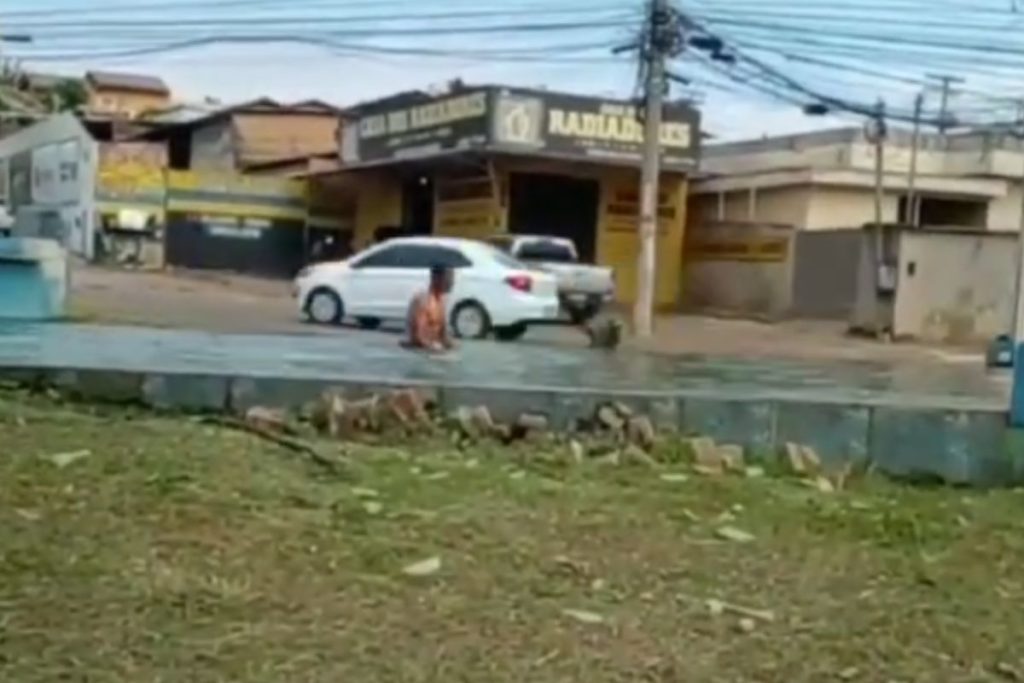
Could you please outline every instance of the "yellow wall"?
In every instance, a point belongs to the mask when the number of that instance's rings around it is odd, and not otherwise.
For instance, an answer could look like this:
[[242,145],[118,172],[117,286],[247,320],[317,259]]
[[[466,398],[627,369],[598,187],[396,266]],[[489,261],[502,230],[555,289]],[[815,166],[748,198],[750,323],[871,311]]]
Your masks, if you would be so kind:
[[[637,171],[587,165],[546,162],[507,161],[496,163],[493,182],[485,183],[487,175],[456,180],[439,173],[434,176],[436,190],[434,233],[440,235],[480,239],[507,231],[508,216],[508,184],[511,173],[543,172],[593,179],[599,181],[599,206],[596,243],[598,264],[614,268],[618,301],[631,304],[635,296],[637,281],[636,265],[639,251],[637,202],[639,175]],[[657,274],[655,300],[658,308],[672,308],[680,303],[682,276],[682,256],[686,216],[687,181],[683,175],[664,175],[660,195],[660,218],[657,240]],[[373,232],[379,225],[399,225],[402,214],[402,195],[400,180],[383,172],[362,171],[358,175],[358,200],[355,247],[362,248],[371,242]],[[475,189],[467,192],[450,192],[450,188],[461,184],[476,184]]]
[[358,250],[372,244],[374,232],[378,227],[400,225],[402,216],[402,189],[399,179],[384,172],[365,171],[358,174],[357,188],[356,225],[353,247]]
[[[638,281],[637,264],[639,253],[638,218],[639,209],[637,204],[639,173],[608,172],[602,180],[598,241],[598,260],[600,264],[612,267],[615,272],[617,297],[620,303],[632,303],[635,299]],[[687,182],[683,176],[662,176],[659,200],[659,226],[656,245],[657,262],[655,305],[660,308],[669,308],[678,304],[681,292],[682,268],[682,252],[685,229]]]
[[484,174],[468,178],[447,178],[440,176],[435,178],[435,198],[434,233],[439,235],[475,239],[485,239],[506,229],[506,207],[502,200],[501,181]]

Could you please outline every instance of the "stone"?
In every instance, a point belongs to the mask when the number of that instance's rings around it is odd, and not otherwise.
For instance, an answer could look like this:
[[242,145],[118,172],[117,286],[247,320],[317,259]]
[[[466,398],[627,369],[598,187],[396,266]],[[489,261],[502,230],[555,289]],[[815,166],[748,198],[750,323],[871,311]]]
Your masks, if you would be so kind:
[[515,427],[516,431],[521,431],[525,434],[530,433],[547,432],[550,428],[550,421],[547,415],[539,413],[524,413],[516,420]]
[[633,417],[635,413],[632,408],[621,401],[614,401],[611,405],[621,418],[627,419]]
[[729,445],[723,445],[718,447],[718,456],[724,469],[731,472],[744,472],[745,464],[744,454],[742,446],[731,444]]
[[249,426],[259,430],[275,433],[284,433],[289,431],[288,419],[285,411],[278,409],[274,409],[258,406],[254,406],[246,411],[244,420]]
[[600,429],[607,431],[616,433],[621,432],[624,428],[626,423],[624,418],[619,413],[615,406],[611,404],[600,405],[595,414],[595,420]]
[[626,425],[626,436],[629,443],[645,450],[650,451],[655,445],[657,437],[655,428],[650,419],[646,416],[633,416],[628,418]]
[[402,570],[405,575],[413,577],[426,577],[437,573],[442,568],[442,560],[435,556],[430,558],[408,565]]
[[462,406],[456,410],[453,416],[453,420],[462,436],[471,440],[477,440],[483,437],[495,436],[496,425],[487,407],[483,406],[472,407]]
[[598,625],[604,623],[604,617],[599,614],[585,610],[567,609],[562,610],[563,615],[580,623],[588,625]]
[[821,461],[816,451],[812,448],[800,444],[792,443],[785,444],[785,458],[787,467],[792,474],[803,477],[815,476],[821,471]]
[[60,469],[68,467],[78,461],[83,460],[91,455],[91,451],[86,449],[58,453],[46,457],[47,459]]
[[585,456],[585,450],[582,444],[576,440],[571,440],[569,443],[569,455],[572,463],[578,465],[583,463]]
[[725,468],[725,464],[722,459],[721,454],[714,440],[707,437],[689,439],[686,443],[693,456],[694,470],[704,474],[721,474]]
[[310,411],[310,419],[312,424],[317,431],[334,439],[350,436],[350,423],[346,401],[337,392],[327,391],[314,404]]
[[584,328],[590,342],[590,347],[612,350],[616,349],[621,342],[623,326],[618,319],[606,317],[597,317],[587,322]]
[[659,476],[660,480],[666,483],[675,484],[685,483],[689,481],[689,477],[683,473],[664,473]]
[[720,539],[743,544],[754,542],[755,537],[750,533],[733,526],[723,526],[715,530],[715,535]]
[[385,413],[389,421],[394,423],[409,432],[420,432],[429,430],[432,425],[427,405],[427,400],[421,393],[413,389],[404,389],[391,392],[387,397],[385,403]]
[[739,632],[747,634],[752,633],[756,628],[756,621],[748,617],[742,617],[737,622],[737,628]]

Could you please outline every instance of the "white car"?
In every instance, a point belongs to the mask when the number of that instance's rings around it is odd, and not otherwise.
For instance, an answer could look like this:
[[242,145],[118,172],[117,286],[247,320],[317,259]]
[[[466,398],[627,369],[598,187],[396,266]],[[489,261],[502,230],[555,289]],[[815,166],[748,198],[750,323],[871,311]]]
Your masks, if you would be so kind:
[[406,237],[389,240],[374,246],[344,261],[323,263],[304,268],[295,279],[295,293],[301,312],[312,322],[337,325],[349,317],[365,328],[373,329],[386,320],[405,320],[411,299],[429,285],[429,269],[436,265],[446,265],[454,271],[454,285],[447,298],[450,328],[455,336],[463,338],[483,338],[492,333],[501,340],[513,340],[522,336],[530,324],[557,322],[559,312],[557,281],[552,275],[533,270],[488,244],[468,239],[428,237]]

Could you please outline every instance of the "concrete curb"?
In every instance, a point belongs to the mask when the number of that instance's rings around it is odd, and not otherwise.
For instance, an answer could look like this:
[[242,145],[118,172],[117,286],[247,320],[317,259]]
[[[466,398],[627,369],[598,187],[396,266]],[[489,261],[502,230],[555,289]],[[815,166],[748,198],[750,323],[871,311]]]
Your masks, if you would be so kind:
[[330,388],[354,399],[403,387],[430,391],[445,412],[467,405],[486,405],[497,421],[512,421],[524,412],[546,413],[555,429],[567,429],[575,420],[591,416],[598,405],[615,400],[651,417],[659,430],[712,437],[718,442],[740,444],[753,456],[772,457],[790,441],[813,447],[828,466],[872,462],[877,469],[896,476],[935,479],[954,484],[988,486],[1024,483],[1024,437],[1008,428],[1006,410],[993,407],[961,407],[956,400],[934,405],[897,405],[887,401],[856,403],[809,401],[779,393],[758,395],[708,391],[651,392],[451,385],[438,386],[427,383],[375,381],[367,379],[320,380],[64,368],[0,367],[0,379],[21,384],[54,388],[72,398],[95,401],[140,404],[159,410],[239,412],[256,405],[293,409],[302,407]]

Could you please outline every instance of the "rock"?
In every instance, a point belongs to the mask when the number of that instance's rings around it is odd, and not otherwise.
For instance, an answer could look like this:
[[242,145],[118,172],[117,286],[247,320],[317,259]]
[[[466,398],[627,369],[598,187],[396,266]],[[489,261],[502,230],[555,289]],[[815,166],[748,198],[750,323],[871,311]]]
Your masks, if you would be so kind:
[[523,413],[517,419],[513,426],[511,435],[513,439],[520,439],[543,434],[549,431],[550,427],[550,421],[547,415],[540,413]]
[[376,501],[368,501],[363,504],[363,508],[365,512],[369,515],[374,516],[379,515],[383,510],[383,506],[380,502]]
[[850,681],[856,678],[860,673],[859,668],[851,666],[843,669],[839,671],[837,675],[840,680],[846,681]]
[[742,446],[736,445],[723,445],[718,447],[718,456],[724,469],[731,472],[743,472],[745,465],[744,455]]
[[756,479],[765,477],[766,473],[762,467],[754,466],[745,467],[744,474],[747,478]]
[[748,634],[753,632],[756,628],[756,623],[753,619],[746,617],[738,619],[737,624],[737,630],[742,633]]
[[665,473],[660,475],[660,480],[667,483],[677,484],[680,483],[685,483],[689,481],[689,477],[685,474],[681,473]]
[[337,393],[329,391],[321,395],[320,399],[313,405],[311,412],[311,421],[315,429],[320,433],[336,439],[349,434],[345,433],[346,421],[346,404],[344,399]]
[[591,348],[599,348],[613,350],[617,348],[621,342],[623,326],[621,322],[614,318],[598,317],[587,322],[584,329],[590,341]]
[[725,612],[725,607],[724,603],[716,599],[708,599],[705,603],[711,616],[716,617],[722,616]]
[[563,609],[562,614],[580,623],[588,625],[598,625],[604,623],[605,620],[603,616],[594,612],[572,609]]
[[418,391],[413,389],[395,390],[389,394],[385,402],[385,413],[389,419],[408,432],[417,432],[429,430],[432,426],[425,396]]
[[442,563],[439,557],[435,556],[404,567],[402,571],[405,575],[415,577],[424,577],[432,575],[436,573],[441,569]]
[[355,497],[363,499],[373,499],[379,497],[379,492],[374,489],[362,487],[352,487],[351,492]]
[[821,461],[817,453],[813,448],[793,443],[787,443],[785,447],[785,455],[786,463],[790,472],[794,475],[804,477],[817,475],[821,469]]
[[622,431],[626,425],[625,420],[612,404],[604,404],[598,408],[595,415],[595,419],[600,428],[604,430],[617,433]]
[[461,435],[469,440],[477,440],[485,436],[489,437],[495,434],[495,422],[486,406],[469,407],[461,406],[453,414],[452,419]]
[[620,401],[614,401],[611,405],[621,418],[628,419],[633,417],[635,413],[631,407]]
[[64,469],[77,462],[91,456],[91,451],[86,449],[58,453],[45,457],[59,469]]
[[379,395],[374,395],[366,399],[346,402],[345,407],[345,415],[350,429],[362,431],[378,431],[380,427],[381,401]]
[[656,440],[656,431],[652,422],[647,416],[634,416],[627,419],[626,428],[626,437],[628,442],[649,452],[655,446]]
[[748,532],[732,526],[723,526],[715,530],[715,535],[721,539],[743,544],[753,542],[756,538]]
[[811,481],[811,485],[820,492],[830,494],[836,492],[836,489],[832,482],[825,476],[818,476]]
[[599,465],[618,466],[622,464],[622,455],[620,451],[616,450],[594,459]]
[[694,469],[700,473],[711,475],[723,474],[725,468],[725,464],[722,459],[721,454],[713,439],[705,437],[688,439],[686,444],[693,456]]
[[585,456],[585,450],[582,444],[576,440],[571,440],[569,443],[569,454],[571,462],[578,465],[583,463]]
[[287,414],[282,410],[256,406],[248,409],[244,416],[244,420],[249,426],[259,430],[275,433],[285,433],[288,429]]

